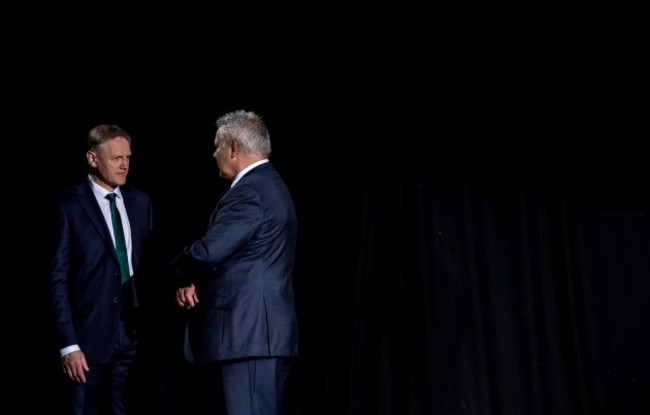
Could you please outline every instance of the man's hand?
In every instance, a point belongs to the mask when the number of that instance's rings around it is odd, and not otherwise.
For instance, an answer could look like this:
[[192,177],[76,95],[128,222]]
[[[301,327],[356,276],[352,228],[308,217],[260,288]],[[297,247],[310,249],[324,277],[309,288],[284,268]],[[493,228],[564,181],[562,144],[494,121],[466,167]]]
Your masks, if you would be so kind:
[[69,353],[62,357],[62,367],[65,374],[69,379],[78,383],[85,383],[86,381],[85,372],[89,371],[89,367],[86,361],[85,356],[82,351],[78,350]]
[[187,310],[191,309],[199,303],[199,300],[196,291],[195,285],[193,283],[188,287],[184,287],[177,289],[176,294],[176,304],[180,307]]

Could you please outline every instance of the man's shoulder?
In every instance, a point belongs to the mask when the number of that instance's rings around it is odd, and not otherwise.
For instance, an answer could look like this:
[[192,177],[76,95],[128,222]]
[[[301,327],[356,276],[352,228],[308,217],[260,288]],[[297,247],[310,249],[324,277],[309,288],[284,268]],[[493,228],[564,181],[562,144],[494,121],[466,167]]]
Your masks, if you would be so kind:
[[66,203],[92,192],[90,187],[86,182],[82,182],[68,188],[55,196],[55,200],[60,203]]
[[120,190],[126,199],[126,197],[128,197],[148,199],[150,198],[149,194],[145,191],[136,187],[135,187],[128,185],[122,185],[121,187],[120,185]]

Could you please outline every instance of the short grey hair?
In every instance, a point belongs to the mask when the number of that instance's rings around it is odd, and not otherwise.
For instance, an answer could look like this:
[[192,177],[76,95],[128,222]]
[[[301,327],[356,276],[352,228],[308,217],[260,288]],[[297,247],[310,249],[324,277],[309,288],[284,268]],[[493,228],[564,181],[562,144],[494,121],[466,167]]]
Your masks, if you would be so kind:
[[253,154],[265,157],[269,156],[271,152],[271,146],[270,135],[265,124],[259,115],[251,111],[237,110],[226,114],[220,117],[216,122],[217,130],[216,137],[225,145],[231,145],[233,140],[238,141],[241,147],[242,152],[249,154]]

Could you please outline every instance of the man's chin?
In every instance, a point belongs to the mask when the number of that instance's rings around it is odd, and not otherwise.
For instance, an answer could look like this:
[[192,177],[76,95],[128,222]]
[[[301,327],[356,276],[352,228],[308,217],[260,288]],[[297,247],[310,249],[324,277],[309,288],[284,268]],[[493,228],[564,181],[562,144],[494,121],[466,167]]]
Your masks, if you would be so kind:
[[113,187],[116,187],[124,185],[126,182],[126,178],[118,180],[117,180],[113,183]]

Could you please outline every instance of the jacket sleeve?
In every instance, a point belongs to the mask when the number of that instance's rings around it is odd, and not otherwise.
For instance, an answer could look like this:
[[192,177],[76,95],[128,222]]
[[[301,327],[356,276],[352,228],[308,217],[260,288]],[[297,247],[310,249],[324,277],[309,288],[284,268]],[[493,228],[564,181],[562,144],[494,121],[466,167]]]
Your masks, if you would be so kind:
[[205,263],[197,260],[191,255],[189,247],[185,247],[181,253],[175,256],[171,262],[171,271],[176,287],[185,287],[198,281],[202,281],[206,279],[210,272],[209,266]]

